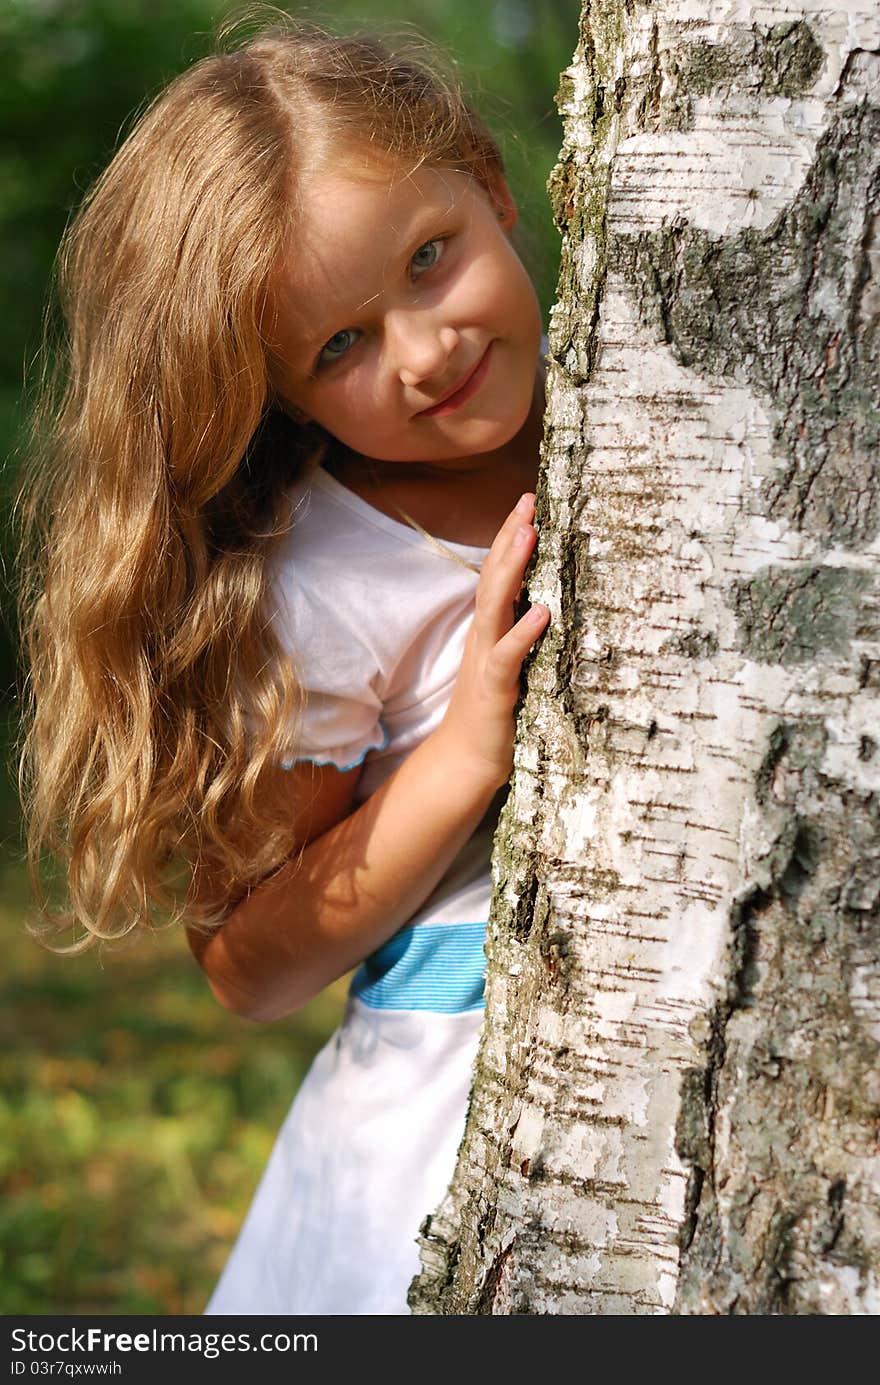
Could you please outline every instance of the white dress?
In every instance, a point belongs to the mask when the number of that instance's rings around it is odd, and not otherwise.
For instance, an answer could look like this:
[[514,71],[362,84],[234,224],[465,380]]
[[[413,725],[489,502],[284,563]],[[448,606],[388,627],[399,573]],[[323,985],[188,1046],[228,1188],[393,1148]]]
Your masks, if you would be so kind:
[[[419,1267],[416,1237],[422,1220],[439,1203],[451,1177],[463,1128],[483,1008],[484,942],[491,891],[489,868],[492,838],[502,794],[420,911],[360,967],[353,977],[341,1025],[315,1059],[283,1125],[230,1259],[205,1312],[212,1314],[406,1314],[406,1289]],[[294,757],[346,768],[364,762],[355,803],[365,800],[443,718],[460,664],[479,574],[435,550],[418,532],[378,512],[320,468],[293,489],[294,523],[276,562],[277,628],[309,695]],[[446,547],[478,567],[488,550],[449,543]]]

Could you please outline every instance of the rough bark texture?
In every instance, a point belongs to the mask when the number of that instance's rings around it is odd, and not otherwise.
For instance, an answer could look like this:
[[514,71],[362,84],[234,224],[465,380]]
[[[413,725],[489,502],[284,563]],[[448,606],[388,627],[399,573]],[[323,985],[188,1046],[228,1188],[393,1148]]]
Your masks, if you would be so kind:
[[467,1128],[450,1194],[422,1228],[423,1271],[410,1293],[414,1313],[843,1313],[880,1311],[880,403],[880,22],[874,1],[758,5],[741,0],[585,0],[577,52],[559,93],[567,133],[551,189],[563,240],[539,506],[541,537],[530,593],[551,605],[554,623],[528,673],[512,786],[496,842],[486,1018]]

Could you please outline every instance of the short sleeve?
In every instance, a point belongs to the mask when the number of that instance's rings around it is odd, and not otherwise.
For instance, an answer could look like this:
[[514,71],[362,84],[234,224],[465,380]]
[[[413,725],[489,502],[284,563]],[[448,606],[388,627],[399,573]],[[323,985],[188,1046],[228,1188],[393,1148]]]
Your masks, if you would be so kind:
[[331,570],[315,572],[308,562],[284,564],[273,585],[275,604],[273,621],[283,651],[292,664],[304,693],[304,704],[292,730],[290,752],[281,762],[288,769],[303,761],[349,770],[362,762],[370,751],[383,749],[389,741],[382,719],[382,701],[377,690],[381,683],[380,665],[358,614],[359,602],[353,602],[345,580]]

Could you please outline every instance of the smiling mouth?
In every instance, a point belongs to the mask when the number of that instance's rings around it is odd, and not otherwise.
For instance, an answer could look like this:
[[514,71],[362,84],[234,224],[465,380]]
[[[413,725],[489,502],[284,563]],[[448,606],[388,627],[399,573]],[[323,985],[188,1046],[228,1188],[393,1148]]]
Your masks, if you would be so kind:
[[468,400],[480,387],[488,371],[492,343],[491,342],[474,368],[456,388],[436,404],[419,412],[416,417],[436,416],[454,411]]

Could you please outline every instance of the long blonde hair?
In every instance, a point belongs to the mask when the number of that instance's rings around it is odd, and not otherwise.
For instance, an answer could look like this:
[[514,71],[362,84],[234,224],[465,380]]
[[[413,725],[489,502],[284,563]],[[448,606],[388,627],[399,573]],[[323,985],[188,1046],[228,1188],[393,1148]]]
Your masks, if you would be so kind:
[[[58,252],[57,281],[66,332],[55,353],[59,364],[36,413],[34,460],[24,494],[23,626],[29,662],[30,719],[21,764],[34,882],[51,930],[77,928],[70,952],[172,916],[215,925],[234,902],[288,858],[293,846],[290,811],[266,792],[270,768],[288,757],[303,694],[275,639],[267,606],[266,556],[288,525],[286,489],[317,440],[275,407],[259,324],[268,278],[296,217],[297,174],[316,149],[364,146],[376,153],[464,168],[486,184],[502,165],[495,140],[463,100],[455,82],[406,49],[391,52],[375,38],[333,36],[273,15],[274,24],[239,46],[202,59],[176,80],[146,110],[78,211]],[[39,887],[47,854],[66,868],[67,899],[53,915]]]

